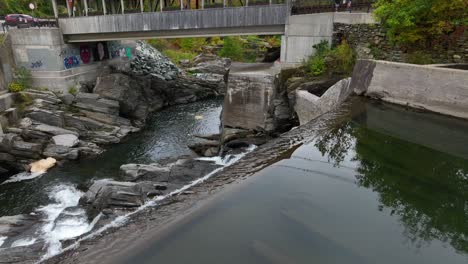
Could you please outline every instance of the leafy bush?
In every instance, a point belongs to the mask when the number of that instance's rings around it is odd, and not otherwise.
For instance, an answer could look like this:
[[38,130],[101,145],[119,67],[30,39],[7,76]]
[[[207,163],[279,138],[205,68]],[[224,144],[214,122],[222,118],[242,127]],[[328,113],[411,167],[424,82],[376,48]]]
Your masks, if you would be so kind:
[[439,38],[445,34],[451,33],[458,27],[464,27],[468,26],[468,17],[466,11],[468,7],[468,2],[464,0],[399,0],[395,1],[383,0],[378,0],[375,6],[374,14],[380,20],[382,24],[387,30],[387,36],[396,43],[401,44],[423,44],[427,41]]
[[31,88],[32,82],[32,76],[30,71],[24,67],[19,67],[21,68],[18,68],[14,71],[13,82],[10,83],[8,89],[9,87],[10,92],[20,92],[26,89],[27,89]]
[[433,62],[432,56],[429,54],[427,54],[422,51],[415,51],[417,52],[409,53],[406,57],[406,61],[407,63],[424,65],[427,64],[432,64]]
[[177,64],[179,64],[180,60],[186,60],[184,59],[192,60],[198,55],[195,53],[189,52],[185,52],[178,50],[177,50],[168,49],[161,52],[166,56],[173,62]]
[[244,53],[243,42],[240,38],[241,37],[225,37],[224,40],[224,44],[223,48],[219,51],[218,56],[222,57],[226,57],[231,59],[235,61],[242,61],[244,57]]
[[10,92],[15,93],[17,93],[23,91],[25,89],[24,86],[19,83],[15,82],[11,82],[8,87]]
[[346,41],[344,41],[334,49],[332,50],[331,54],[332,60],[330,60],[334,70],[334,73],[343,74],[347,74],[351,73],[354,67],[356,60],[356,56],[354,50],[348,44]]
[[76,95],[78,92],[77,88],[73,86],[68,88],[68,92],[73,95]]
[[190,52],[196,52],[201,51],[202,47],[206,45],[206,38],[182,38],[180,42],[180,47],[183,51]]
[[327,41],[323,41],[318,44],[314,45],[313,47],[315,51],[314,55],[310,56],[308,60],[304,62],[304,67],[307,73],[313,76],[320,76],[326,74],[330,75],[334,74],[341,75],[348,75],[352,72],[354,65],[356,61],[356,56],[354,50],[344,41],[339,45],[332,49],[329,46]]
[[308,61],[307,66],[308,69],[310,73],[315,76],[319,76],[325,73],[326,69],[325,57],[324,59],[324,57],[316,56],[314,57]]

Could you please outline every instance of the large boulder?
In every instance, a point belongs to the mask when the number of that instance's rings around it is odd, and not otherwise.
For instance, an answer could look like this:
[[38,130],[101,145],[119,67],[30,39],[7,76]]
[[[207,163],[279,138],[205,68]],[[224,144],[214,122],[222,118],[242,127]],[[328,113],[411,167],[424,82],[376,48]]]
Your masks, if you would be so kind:
[[88,218],[92,219],[105,209],[116,210],[132,210],[144,204],[148,197],[159,194],[154,185],[155,184],[144,182],[140,183],[128,182],[120,182],[108,180],[101,180],[94,182],[94,183],[80,200],[81,205],[85,206],[87,212]]
[[54,158],[58,160],[63,160],[65,159],[70,160],[74,160],[78,159],[79,155],[79,150],[75,148],[70,148],[70,147],[52,144],[49,144],[44,150],[43,155],[45,156]]
[[56,165],[57,160],[49,157],[50,158],[40,160],[32,163],[30,165],[31,169],[30,170],[31,173],[44,173],[49,169]]
[[310,121],[325,113],[330,111],[336,108],[350,96],[353,92],[350,86],[351,78],[347,78],[340,81],[331,87],[320,97],[313,94],[306,90],[297,90],[295,96],[295,103],[294,108],[298,116],[301,125],[305,124]]
[[77,136],[73,134],[62,134],[64,135],[59,135],[52,137],[52,142],[56,145],[68,147],[74,147],[79,144],[79,140]]

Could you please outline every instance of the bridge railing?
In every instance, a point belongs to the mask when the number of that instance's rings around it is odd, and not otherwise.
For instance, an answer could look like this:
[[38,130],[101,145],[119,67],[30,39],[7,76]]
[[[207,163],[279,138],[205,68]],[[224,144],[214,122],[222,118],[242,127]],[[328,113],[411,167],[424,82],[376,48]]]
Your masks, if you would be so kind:
[[334,12],[351,12],[355,11],[364,12],[369,12],[372,10],[372,6],[375,2],[375,0],[318,0],[293,0],[291,11],[292,15],[309,14],[313,13]]
[[114,1],[111,6],[107,1],[97,1],[83,0],[78,3],[78,7],[72,8],[71,6],[67,6],[67,13],[58,15],[61,18],[84,16],[94,16],[120,14],[127,14],[153,12],[163,12],[187,10],[194,10],[214,8],[223,8],[240,7],[266,5],[286,4],[289,0],[131,0]]

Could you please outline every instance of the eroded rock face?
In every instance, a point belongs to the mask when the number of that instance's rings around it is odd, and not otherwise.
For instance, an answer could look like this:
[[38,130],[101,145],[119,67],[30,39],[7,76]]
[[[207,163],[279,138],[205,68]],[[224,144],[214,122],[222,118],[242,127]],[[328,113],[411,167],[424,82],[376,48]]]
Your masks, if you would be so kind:
[[221,166],[211,161],[207,161],[192,159],[181,159],[175,162],[165,165],[163,165],[156,163],[146,165],[144,164],[130,164],[122,165],[120,169],[126,180],[131,181],[149,181],[166,182],[182,184],[188,183],[194,180],[204,176]]
[[92,219],[105,209],[116,210],[129,210],[134,209],[144,204],[149,195],[155,196],[156,189],[153,183],[147,182],[138,183],[130,182],[121,182],[105,180],[101,180],[94,183],[80,200],[80,204],[86,208],[87,214],[89,219]]
[[295,104],[294,108],[298,116],[301,125],[305,124],[311,120],[316,118],[319,116],[336,108],[343,102],[351,95],[353,91],[350,86],[351,78],[341,80],[327,90],[321,97],[315,95],[311,93],[306,90],[297,90],[295,97]]
[[68,147],[76,147],[74,146],[78,145],[79,141],[77,136],[72,134],[63,134],[65,135],[60,135],[52,137],[52,140],[55,145],[63,146]]

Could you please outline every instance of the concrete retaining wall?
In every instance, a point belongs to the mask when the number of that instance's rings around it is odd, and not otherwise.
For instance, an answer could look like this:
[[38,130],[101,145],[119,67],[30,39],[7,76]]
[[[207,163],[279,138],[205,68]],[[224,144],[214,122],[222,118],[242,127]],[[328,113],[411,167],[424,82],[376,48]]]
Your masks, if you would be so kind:
[[0,95],[8,90],[8,84],[12,81],[13,75],[13,69],[15,64],[14,59],[11,48],[11,42],[8,36],[4,43],[0,43]]
[[354,69],[352,80],[351,87],[357,94],[361,94],[388,102],[424,109],[439,113],[468,119],[468,71],[464,70],[451,69],[434,66],[425,66],[392,62],[385,61],[365,60],[359,60]]
[[313,54],[314,50],[312,46],[319,43],[323,40],[325,40],[332,44],[333,31],[334,23],[352,24],[375,23],[375,22],[371,14],[367,13],[318,13],[316,14],[298,15],[290,16],[286,24],[285,34],[282,39],[281,62],[289,64],[296,64],[300,63],[308,57]]
[[[65,43],[63,37],[61,30],[56,28],[44,28],[42,29],[33,28],[29,29],[12,29],[9,33],[11,40],[11,52],[17,67],[24,67],[31,71],[33,79],[32,87],[47,88],[57,92],[67,92],[70,87],[75,87],[81,82],[94,81],[107,64],[107,59],[127,57],[128,53],[132,54],[132,49],[117,42],[109,43],[101,42],[105,46],[104,57],[103,61],[95,61],[97,51],[96,47],[97,43],[91,43],[69,44]],[[87,49],[87,55],[82,52]],[[11,70],[14,67],[6,67]]]

